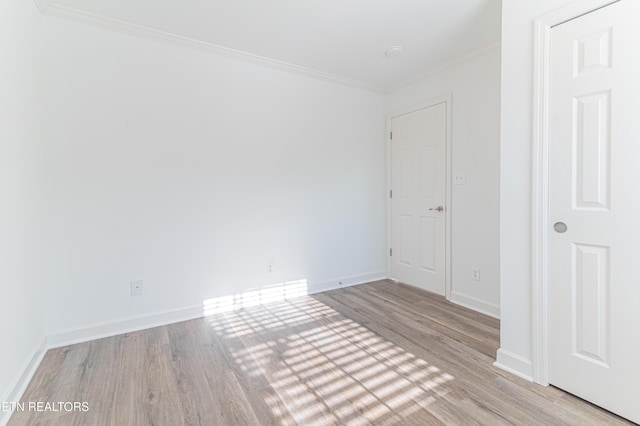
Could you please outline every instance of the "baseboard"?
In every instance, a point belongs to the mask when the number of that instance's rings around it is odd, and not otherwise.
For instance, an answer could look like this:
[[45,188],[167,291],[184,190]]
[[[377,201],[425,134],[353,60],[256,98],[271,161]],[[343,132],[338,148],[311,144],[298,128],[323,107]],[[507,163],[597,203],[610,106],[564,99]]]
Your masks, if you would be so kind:
[[521,356],[500,348],[497,352],[497,360],[494,362],[494,366],[517,376],[531,382],[534,382],[533,377],[533,368],[531,360],[529,360]]
[[[23,395],[34,374],[45,355],[47,350],[46,343],[46,338],[43,338],[37,347],[32,353],[25,363],[24,367],[19,372],[9,389],[8,393],[0,402],[19,402]],[[4,411],[0,410],[0,426],[5,426],[13,413],[13,411]]]
[[[51,334],[44,338],[38,347],[33,353],[15,380],[8,393],[2,401],[9,402],[18,402],[21,398],[48,349],[56,348],[98,339],[194,319],[204,316],[203,306],[201,305],[161,312],[157,312],[147,315],[127,318],[122,320],[95,324],[81,328],[67,330]],[[370,273],[344,277],[320,282],[308,283],[307,288],[307,294],[313,294],[353,286],[386,278],[386,271],[379,271]],[[13,413],[0,411],[0,426],[5,426]]]
[[480,299],[465,295],[458,292],[452,291],[450,300],[451,302],[459,305],[476,311],[495,318],[500,319],[500,306],[489,303]]
[[147,315],[129,318],[117,321],[94,324],[90,326],[81,328],[63,331],[51,334],[47,338],[47,347],[50,349],[123,334],[199,318],[203,316],[203,309],[202,305],[198,305],[174,310],[153,313]]
[[379,271],[370,273],[351,276],[320,282],[308,284],[308,294],[314,294],[338,289],[362,284],[379,280],[386,279],[387,275],[386,271]]
[[[76,329],[67,330],[51,334],[47,338],[47,349],[55,348],[113,336],[142,330],[203,317],[204,315],[203,304],[192,306],[175,310],[154,313],[142,316],[128,318],[117,321],[94,324],[90,326]],[[386,271],[379,271],[370,273],[339,278],[315,283],[311,282],[307,284],[307,294],[313,294],[361,284],[386,278]]]

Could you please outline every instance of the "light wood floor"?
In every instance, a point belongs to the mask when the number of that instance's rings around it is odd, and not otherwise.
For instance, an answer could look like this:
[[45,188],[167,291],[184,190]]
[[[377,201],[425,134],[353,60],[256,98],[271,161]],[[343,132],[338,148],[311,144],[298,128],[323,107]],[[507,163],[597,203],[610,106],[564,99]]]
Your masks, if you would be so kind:
[[383,281],[216,315],[200,319],[65,347],[48,351],[22,401],[89,402],[90,411],[77,413],[52,412],[44,413],[16,412],[8,424],[17,425],[248,425],[408,424],[413,425],[613,425],[630,423],[555,388],[536,386],[492,366],[499,339],[499,321],[446,302],[443,298],[407,286]]

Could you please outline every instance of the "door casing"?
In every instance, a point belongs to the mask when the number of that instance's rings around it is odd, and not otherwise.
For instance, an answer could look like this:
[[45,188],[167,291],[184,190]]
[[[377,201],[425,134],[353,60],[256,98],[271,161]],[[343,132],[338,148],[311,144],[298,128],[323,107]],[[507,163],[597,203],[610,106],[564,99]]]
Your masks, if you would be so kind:
[[531,306],[532,340],[532,362],[533,378],[536,383],[549,386],[549,323],[548,319],[549,251],[548,233],[550,228],[549,215],[549,165],[548,161],[549,143],[550,56],[551,52],[551,28],[558,25],[614,3],[621,0],[581,0],[569,4],[535,20],[534,49],[533,65],[534,69],[533,115],[532,212],[531,278],[532,288]]
[[446,103],[446,138],[445,147],[446,153],[445,176],[445,200],[446,205],[445,212],[445,296],[447,300],[451,300],[451,195],[452,133],[452,120],[451,116],[452,104],[452,94],[449,93],[402,109],[397,110],[387,115],[387,133],[386,138],[387,142],[386,155],[386,171],[387,183],[386,187],[387,211],[387,276],[391,279],[392,260],[389,254],[392,247],[392,201],[390,197],[390,192],[392,189],[392,148],[391,144],[392,118],[403,115],[439,104]]

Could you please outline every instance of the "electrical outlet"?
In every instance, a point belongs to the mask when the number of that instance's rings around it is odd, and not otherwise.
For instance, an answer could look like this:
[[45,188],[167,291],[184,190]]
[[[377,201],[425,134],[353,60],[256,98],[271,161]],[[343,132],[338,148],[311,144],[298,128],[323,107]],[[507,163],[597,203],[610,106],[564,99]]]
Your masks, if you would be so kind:
[[453,184],[456,185],[462,185],[466,184],[466,173],[464,172],[458,172],[460,173],[455,173],[453,177]]
[[268,261],[267,264],[267,268],[266,268],[268,273],[273,273],[275,269],[275,262],[271,261]]
[[472,279],[476,281],[480,281],[480,269],[478,268],[473,268],[471,269],[472,273]]
[[142,279],[137,281],[131,281],[130,284],[131,292],[131,296],[142,296],[143,294],[143,283]]

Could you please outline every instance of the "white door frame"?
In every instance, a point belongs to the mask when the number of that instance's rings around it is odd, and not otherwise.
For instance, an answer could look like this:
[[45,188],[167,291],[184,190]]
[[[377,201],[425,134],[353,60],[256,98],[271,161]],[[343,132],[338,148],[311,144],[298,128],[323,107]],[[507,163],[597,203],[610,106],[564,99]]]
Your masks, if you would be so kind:
[[532,172],[532,231],[531,262],[532,303],[531,307],[532,337],[532,356],[533,378],[535,382],[545,386],[549,385],[549,371],[548,367],[549,355],[548,291],[549,271],[548,259],[549,253],[549,242],[548,238],[549,228],[549,164],[548,160],[549,146],[549,117],[551,29],[555,26],[614,3],[621,0],[578,0],[535,20],[534,49],[533,67],[534,65]]
[[390,254],[392,239],[392,201],[390,195],[392,188],[392,149],[391,142],[392,120],[393,118],[443,103],[446,104],[446,136],[445,193],[445,268],[444,272],[445,276],[445,295],[447,300],[451,299],[451,202],[451,193],[452,135],[451,117],[452,103],[452,94],[450,93],[395,111],[387,115],[387,136],[386,169],[387,183],[386,187],[387,209],[387,277],[391,279],[392,261]]

